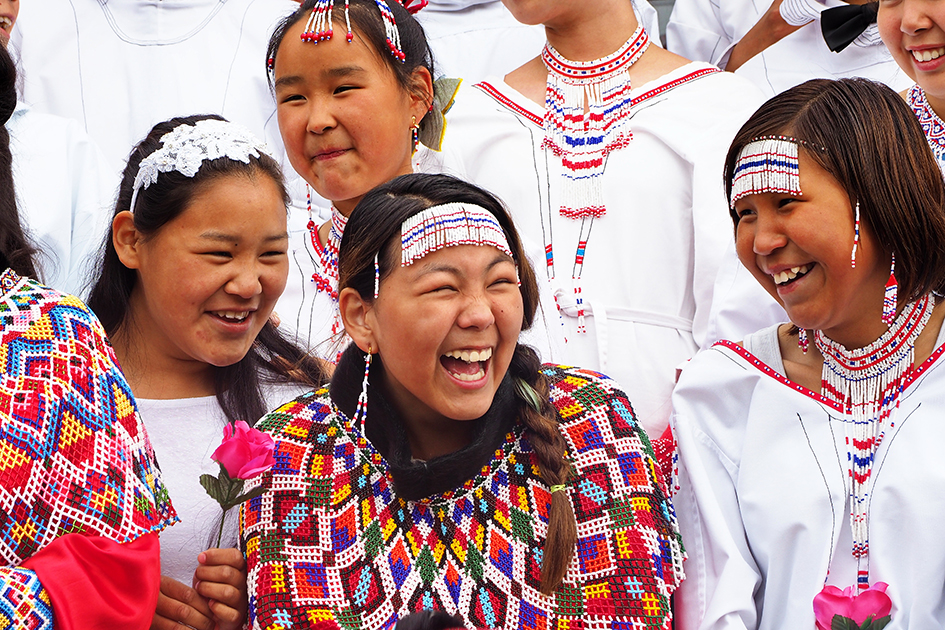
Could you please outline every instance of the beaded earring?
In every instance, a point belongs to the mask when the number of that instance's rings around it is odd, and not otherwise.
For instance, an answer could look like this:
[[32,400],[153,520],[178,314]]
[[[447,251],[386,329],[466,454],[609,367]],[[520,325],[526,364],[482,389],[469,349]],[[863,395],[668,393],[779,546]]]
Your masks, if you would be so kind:
[[898,284],[895,275],[895,255],[893,252],[892,257],[890,274],[885,287],[882,320],[885,324],[889,325],[894,321],[896,313],[898,298]]
[[364,435],[364,427],[366,419],[368,398],[369,376],[373,349],[370,343],[365,358],[365,368],[361,392],[358,398],[357,405],[352,421],[352,426],[357,426],[361,432],[362,436]]
[[855,208],[854,242],[851,257],[851,268],[856,268],[856,253],[860,236],[860,213],[859,202],[857,201]]
[[417,121],[416,116],[412,116],[411,126],[412,142],[412,151],[414,154],[417,150],[420,142],[419,137],[420,131],[420,127]]

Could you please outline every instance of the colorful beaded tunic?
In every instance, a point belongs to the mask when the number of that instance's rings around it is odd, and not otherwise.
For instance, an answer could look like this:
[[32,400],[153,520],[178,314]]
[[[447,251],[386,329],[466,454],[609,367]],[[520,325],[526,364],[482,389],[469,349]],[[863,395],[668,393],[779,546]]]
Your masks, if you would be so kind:
[[58,537],[70,533],[104,537],[125,543],[171,524],[177,519],[163,486],[144,427],[137,414],[131,393],[100,323],[77,298],[61,294],[7,269],[0,277],[0,487],[0,555],[5,564],[18,565]]
[[276,466],[260,480],[266,493],[244,505],[241,540],[248,560],[251,623],[256,629],[309,628],[330,619],[347,629],[389,629],[411,611],[436,608],[460,615],[469,626],[483,628],[544,628],[593,629],[671,628],[670,596],[682,579],[682,548],[675,517],[647,440],[624,394],[610,380],[595,372],[556,366],[543,366],[576,472],[567,488],[577,522],[577,546],[562,585],[551,597],[539,593],[539,577],[551,495],[538,470],[536,455],[516,423],[477,475],[447,492],[416,501],[401,499],[395,492],[388,463],[336,407],[327,389],[309,393],[269,414],[259,426],[276,436]]

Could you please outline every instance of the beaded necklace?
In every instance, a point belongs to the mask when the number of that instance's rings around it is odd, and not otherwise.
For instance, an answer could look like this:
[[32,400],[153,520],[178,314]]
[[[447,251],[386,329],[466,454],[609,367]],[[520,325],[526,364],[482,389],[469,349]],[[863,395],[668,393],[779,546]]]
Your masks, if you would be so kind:
[[562,215],[573,218],[598,217],[605,214],[600,181],[605,168],[605,160],[610,152],[627,146],[633,136],[626,124],[632,107],[631,86],[628,70],[648,48],[649,39],[641,24],[620,49],[608,56],[590,62],[578,62],[565,59],[547,42],[540,57],[548,70],[546,89],[543,148],[547,148],[562,159],[567,180],[560,210]]
[[908,91],[907,100],[918,120],[940,168],[945,172],[945,123],[933,110],[928,102],[925,92],[920,86],[915,85]]
[[313,274],[312,278],[317,292],[324,292],[329,296],[334,306],[334,315],[332,325],[332,337],[337,336],[342,329],[342,324],[338,307],[338,257],[341,239],[348,219],[332,205],[331,223],[327,240],[324,246],[320,245],[317,232],[319,227],[314,220],[311,205],[311,191],[307,194],[309,220],[307,225],[313,249],[319,256],[320,264]]
[[[578,315],[578,334],[586,333],[584,308],[581,285],[584,257],[594,218],[605,215],[601,183],[607,157],[611,152],[627,146],[633,136],[626,123],[632,108],[631,85],[628,70],[643,55],[649,44],[649,37],[641,24],[622,47],[608,56],[590,62],[577,62],[565,59],[547,42],[541,56],[548,71],[544,118],[544,138],[541,146],[562,159],[566,181],[562,191],[561,216],[582,220],[572,273],[572,283]],[[550,242],[546,237],[546,261],[553,279],[553,255]]]
[[895,425],[889,418],[899,405],[899,399],[905,380],[914,368],[914,344],[931,316],[933,304],[930,295],[906,306],[884,334],[866,347],[850,350],[830,339],[819,330],[815,331],[815,344],[824,357],[821,392],[824,397],[838,404],[850,418],[847,428],[847,476],[849,480],[850,520],[853,537],[852,553],[857,562],[857,587],[862,591],[869,587],[868,507],[873,479],[872,471],[875,455],[887,428]]

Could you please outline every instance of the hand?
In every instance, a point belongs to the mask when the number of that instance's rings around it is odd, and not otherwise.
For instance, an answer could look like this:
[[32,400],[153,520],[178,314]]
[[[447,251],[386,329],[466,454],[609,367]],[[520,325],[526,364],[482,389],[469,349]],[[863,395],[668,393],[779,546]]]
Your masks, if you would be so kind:
[[213,548],[198,555],[199,565],[194,574],[194,587],[199,595],[207,600],[218,630],[239,630],[246,621],[248,608],[246,563],[238,548],[217,549]]
[[213,614],[206,600],[195,590],[167,576],[161,575],[160,590],[156,611],[150,626],[151,630],[180,630],[181,625],[199,630],[213,630],[215,625]]

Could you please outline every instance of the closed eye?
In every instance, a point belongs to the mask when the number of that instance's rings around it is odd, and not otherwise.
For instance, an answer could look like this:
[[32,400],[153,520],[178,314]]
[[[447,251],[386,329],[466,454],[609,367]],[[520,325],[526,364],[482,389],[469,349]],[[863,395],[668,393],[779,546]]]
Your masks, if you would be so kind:
[[334,94],[338,94],[354,90],[361,89],[357,86],[349,85],[343,85],[335,88]]
[[286,103],[294,101],[300,101],[304,100],[304,96],[297,94],[290,94],[280,99],[280,103]]

